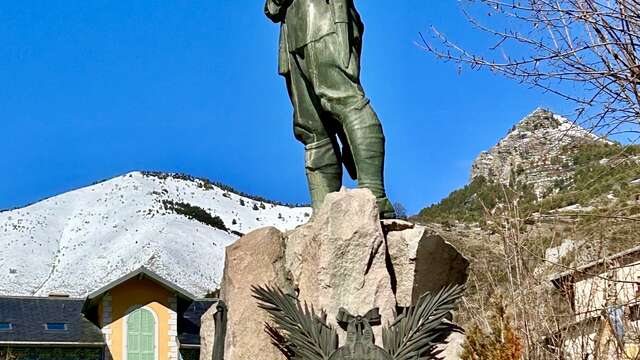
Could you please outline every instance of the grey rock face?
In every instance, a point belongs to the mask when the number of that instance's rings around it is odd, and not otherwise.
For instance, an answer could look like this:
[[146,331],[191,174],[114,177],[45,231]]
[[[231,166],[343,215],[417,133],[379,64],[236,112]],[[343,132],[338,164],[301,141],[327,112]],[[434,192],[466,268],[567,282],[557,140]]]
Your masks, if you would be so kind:
[[571,154],[563,150],[565,146],[597,141],[609,142],[605,139],[599,138],[585,129],[558,115],[544,109],[538,109],[525,118],[511,130],[509,134],[488,151],[483,152],[477,157],[472,166],[471,179],[481,176],[506,184],[521,182],[532,184],[539,199],[552,187],[555,181],[567,178],[572,173]]
[[405,220],[397,219],[383,219],[381,222],[383,232],[387,233],[393,231],[400,231],[414,228],[415,224]]
[[203,314],[201,318],[200,335],[200,353],[199,360],[211,360],[213,355],[213,350],[215,334],[215,325],[214,316],[217,310],[216,306],[212,306]]
[[396,304],[388,271],[385,263],[386,251],[375,198],[370,191],[358,189],[329,194],[326,198],[323,206],[310,223],[288,233],[286,237],[286,259],[287,267],[292,273],[294,287],[298,289],[300,300],[312,303],[315,307],[326,310],[331,324],[336,325],[335,318],[341,306],[353,314],[363,314],[375,307],[379,307],[383,319],[392,320]]

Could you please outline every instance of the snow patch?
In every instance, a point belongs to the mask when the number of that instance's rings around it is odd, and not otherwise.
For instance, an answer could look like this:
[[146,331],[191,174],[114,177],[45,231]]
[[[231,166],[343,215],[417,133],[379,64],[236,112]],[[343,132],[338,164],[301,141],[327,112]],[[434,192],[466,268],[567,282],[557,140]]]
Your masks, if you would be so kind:
[[576,204],[572,205],[550,211],[551,213],[562,212],[589,212],[594,210],[595,208],[591,206],[588,206],[584,207],[579,204]]
[[[224,264],[224,248],[238,239],[239,235],[260,227],[273,226],[282,230],[292,229],[308,221],[311,208],[276,205],[247,198],[215,186],[204,186],[200,180],[191,181],[170,176],[161,178],[134,172],[104,182],[47,199],[26,207],[0,213],[0,286],[0,295],[32,295],[45,296],[53,292],[67,293],[71,296],[81,296],[142,266],[146,267],[198,296],[203,296],[219,286]],[[211,215],[220,217],[230,231],[226,232],[165,209],[162,200],[186,203],[202,208]]]
[[582,243],[581,242],[577,242],[569,239],[565,239],[560,246],[549,248],[545,250],[545,260],[552,263],[559,263],[560,260],[566,256],[578,246]]

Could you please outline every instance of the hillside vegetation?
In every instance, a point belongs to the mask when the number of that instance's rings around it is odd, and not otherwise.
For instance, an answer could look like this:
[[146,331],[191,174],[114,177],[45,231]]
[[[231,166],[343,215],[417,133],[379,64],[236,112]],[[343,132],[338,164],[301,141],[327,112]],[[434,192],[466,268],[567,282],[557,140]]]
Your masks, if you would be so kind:
[[540,199],[535,196],[531,185],[521,180],[516,183],[507,184],[499,183],[481,176],[474,177],[467,186],[453,192],[440,202],[422,210],[415,219],[421,222],[448,222],[452,220],[469,223],[482,222],[487,212],[499,211],[501,206],[505,205],[508,199],[512,204],[516,201],[522,215],[527,217],[537,213],[547,213],[551,211],[577,205],[583,208],[601,206],[614,200],[625,202],[634,200],[640,192],[640,184],[633,183],[640,178],[640,146],[636,145],[625,146],[615,143],[591,143],[564,147],[561,154],[570,154],[569,161],[563,160],[559,154],[550,161],[556,163],[564,162],[563,166],[570,169],[572,175],[555,181],[553,187]]
[[570,301],[548,281],[553,276],[584,264],[637,246],[640,232],[640,146],[619,144],[597,137],[569,121],[546,110],[537,110],[512,128],[508,134],[489,150],[480,154],[472,166],[470,182],[438,203],[423,209],[413,220],[427,225],[450,241],[470,260],[470,276],[464,303],[455,320],[468,330],[464,359],[510,359],[522,356],[529,359],[556,359],[543,344],[554,331],[571,323],[574,319]]

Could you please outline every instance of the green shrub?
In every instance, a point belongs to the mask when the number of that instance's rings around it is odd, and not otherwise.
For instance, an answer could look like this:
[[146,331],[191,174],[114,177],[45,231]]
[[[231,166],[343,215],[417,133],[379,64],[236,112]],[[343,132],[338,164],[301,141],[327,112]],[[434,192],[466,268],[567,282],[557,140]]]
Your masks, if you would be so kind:
[[169,200],[163,200],[162,202],[165,210],[171,211],[202,223],[208,225],[226,232],[228,232],[228,229],[221,218],[218,216],[213,216],[204,209],[203,208],[186,203],[176,202]]
[[439,203],[424,209],[418,214],[418,221],[445,223],[455,220],[466,222],[480,222],[484,217],[486,209],[490,210],[496,207],[496,205],[505,203],[508,198],[511,201],[518,199],[520,203],[534,201],[535,196],[531,186],[522,184],[517,184],[512,188],[490,181],[481,176],[472,179],[471,183],[460,189],[453,192]]
[[291,207],[303,207],[310,206],[307,204],[293,204],[270,200],[263,197],[249,194],[238,190],[228,185],[218,182],[212,181],[208,179],[200,177],[197,177],[182,173],[171,173],[155,171],[141,171],[142,175],[149,177],[154,177],[162,180],[172,178],[192,182],[197,182],[198,186],[206,190],[210,190],[214,188],[214,186],[219,188],[227,192],[231,192],[240,196],[254,200],[259,202],[263,202],[275,205]]

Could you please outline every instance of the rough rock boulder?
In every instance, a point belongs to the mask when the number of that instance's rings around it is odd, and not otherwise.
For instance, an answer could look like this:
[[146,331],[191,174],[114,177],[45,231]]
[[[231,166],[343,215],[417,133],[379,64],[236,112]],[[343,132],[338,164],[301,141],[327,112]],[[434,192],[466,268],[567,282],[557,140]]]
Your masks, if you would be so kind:
[[[221,296],[229,308],[224,360],[262,359],[267,360],[285,359],[274,348],[264,330],[264,323],[267,319],[265,312],[259,309],[251,293],[251,285],[272,284],[298,295],[301,300],[327,312],[330,324],[336,327],[336,316],[341,306],[354,315],[362,315],[377,306],[385,324],[393,320],[393,314],[397,307],[409,306],[426,290],[436,290],[449,283],[463,283],[466,279],[467,262],[454,248],[440,237],[424,228],[403,221],[380,221],[374,196],[367,190],[343,190],[328,195],[322,208],[315,214],[310,222],[286,233],[270,228],[254,231],[226,249],[226,261]],[[376,343],[381,346],[380,327],[376,327]],[[456,359],[454,348],[450,355],[447,359]],[[343,332],[340,343],[344,342]]]
[[284,239],[281,232],[275,228],[269,227],[251,232],[226,249],[225,268],[221,291],[221,298],[228,305],[227,332],[225,342],[225,359],[233,360],[248,359],[281,359],[280,354],[275,347],[271,346],[269,337],[264,330],[264,323],[268,319],[267,314],[256,306],[256,302],[252,297],[251,286],[257,285],[271,284],[282,288],[286,291],[289,285],[284,264]]
[[335,319],[341,306],[353,314],[363,315],[373,308],[378,307],[383,319],[392,319],[396,303],[386,263],[386,254],[385,241],[380,222],[375,198],[370,191],[358,189],[329,194],[322,208],[309,223],[286,234],[286,264],[292,275],[293,286],[298,290],[300,299],[326,311],[331,324],[336,326]]
[[469,262],[449,243],[441,236],[422,226],[416,226],[415,228],[398,231],[391,231],[386,236],[388,252],[392,266],[392,276],[395,280],[396,298],[398,306],[407,307],[415,303],[424,293],[436,291],[449,284],[464,284],[467,280]]

